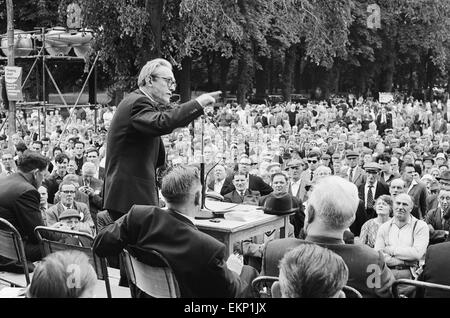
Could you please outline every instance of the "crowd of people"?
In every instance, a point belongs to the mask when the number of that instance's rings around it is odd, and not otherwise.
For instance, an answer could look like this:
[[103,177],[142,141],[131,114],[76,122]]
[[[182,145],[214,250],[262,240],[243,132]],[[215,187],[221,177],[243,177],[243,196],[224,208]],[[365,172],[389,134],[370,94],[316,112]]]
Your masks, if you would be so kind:
[[[33,229],[40,225],[83,232],[96,237],[94,248],[99,255],[107,257],[111,266],[119,267],[117,256],[125,245],[147,242],[155,249],[154,237],[167,237],[161,244],[173,239],[175,231],[184,238],[175,240],[181,247],[190,242],[189,250],[204,245],[197,264],[177,264],[186,248],[167,253],[182,274],[180,278],[182,295],[190,297],[212,296],[233,297],[250,295],[246,284],[260,273],[281,277],[274,291],[285,297],[340,297],[346,283],[367,296],[390,297],[393,280],[401,278],[419,279],[450,284],[450,277],[432,263],[450,261],[443,257],[427,255],[427,247],[435,245],[447,250],[450,225],[450,171],[449,167],[450,141],[447,131],[450,119],[450,104],[439,101],[430,103],[409,99],[384,103],[360,99],[351,101],[333,100],[302,104],[289,102],[272,105],[211,105],[212,96],[201,96],[185,105],[192,108],[187,118],[180,111],[176,124],[174,117],[159,117],[145,113],[146,106],[130,115],[122,109],[126,106],[106,107],[96,114],[96,110],[81,107],[71,114],[52,111],[47,114],[44,128],[41,115],[35,111],[18,113],[19,132],[11,136],[0,135],[0,215],[17,227],[25,242],[27,259],[32,262],[42,259]],[[206,188],[206,197],[227,202],[262,206],[266,213],[279,214],[291,213],[291,227],[286,231],[289,238],[280,239],[277,231],[268,232],[261,237],[248,238],[235,248],[248,266],[237,276],[226,268],[223,249],[217,241],[193,231],[182,218],[194,218],[201,205],[201,184]],[[139,79],[139,89],[129,99],[135,108],[136,101],[149,96],[158,78],[162,79],[160,87],[174,91],[171,72],[165,77],[150,74]],[[311,274],[313,265],[302,262],[313,259],[333,268],[323,273],[315,273],[309,281],[291,273],[297,271]],[[326,281],[331,287],[314,291],[294,284],[312,284],[327,272],[334,273],[336,280]],[[125,159],[131,156],[139,162],[130,173],[130,167],[118,164],[112,169],[109,155]],[[305,246],[285,254],[289,246],[297,246],[301,242],[313,242],[334,252],[330,255],[322,249]],[[161,135],[163,149],[155,154],[151,169],[143,160],[148,152],[159,146]],[[156,170],[156,186],[136,177],[140,168],[143,175]],[[133,122],[134,133],[125,125],[119,131],[117,118],[128,115]],[[152,193],[151,203],[134,202],[136,191]],[[367,285],[370,265],[374,265],[379,284]],[[208,252],[216,258],[214,265],[201,263]],[[206,273],[211,286],[194,285]],[[205,179],[201,181],[196,172],[204,163]],[[161,111],[177,112],[177,106],[171,105]],[[121,142],[107,143],[108,138],[119,140],[128,134]],[[36,205],[39,214],[27,213]],[[152,139],[143,138],[138,132],[148,134]],[[148,204],[148,208],[132,206],[136,204]],[[171,210],[170,219],[161,212]],[[413,295],[415,290],[404,290],[405,294]],[[12,265],[0,259],[5,267]],[[131,175],[135,179],[126,184]],[[147,232],[139,229],[147,226]],[[158,66],[147,70],[153,72]],[[115,136],[111,137],[111,126]]]

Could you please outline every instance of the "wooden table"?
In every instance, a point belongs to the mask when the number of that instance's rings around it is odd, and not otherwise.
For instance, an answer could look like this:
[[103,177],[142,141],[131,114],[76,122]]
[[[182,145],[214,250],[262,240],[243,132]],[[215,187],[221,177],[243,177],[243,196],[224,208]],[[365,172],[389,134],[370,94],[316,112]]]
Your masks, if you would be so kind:
[[[212,236],[225,244],[228,253],[227,257],[233,253],[233,247],[235,243],[239,242],[275,229],[280,229],[280,238],[286,237],[286,229],[289,223],[289,218],[290,214],[280,216],[265,214],[256,206],[243,205],[239,205],[215,201],[207,201],[205,206],[214,211],[224,211],[229,208],[229,211],[252,212],[261,211],[257,218],[246,221],[238,221],[222,218],[217,218],[210,220],[202,220],[196,219],[194,223],[201,231]],[[217,223],[211,221],[218,221]]]

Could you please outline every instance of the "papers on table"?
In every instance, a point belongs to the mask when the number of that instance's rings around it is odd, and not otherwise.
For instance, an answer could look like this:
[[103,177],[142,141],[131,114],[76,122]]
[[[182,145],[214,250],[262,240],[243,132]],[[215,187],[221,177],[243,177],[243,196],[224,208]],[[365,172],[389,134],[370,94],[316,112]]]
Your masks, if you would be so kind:
[[224,218],[228,220],[239,221],[245,222],[252,221],[258,219],[263,215],[264,215],[263,211],[233,211],[225,214],[224,213]]

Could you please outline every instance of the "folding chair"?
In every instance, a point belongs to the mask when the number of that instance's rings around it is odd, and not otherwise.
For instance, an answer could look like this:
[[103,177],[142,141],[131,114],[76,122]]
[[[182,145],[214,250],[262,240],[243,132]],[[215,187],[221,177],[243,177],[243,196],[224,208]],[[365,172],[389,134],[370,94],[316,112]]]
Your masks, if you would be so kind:
[[260,276],[255,278],[252,282],[252,290],[255,298],[272,298],[271,288],[273,283],[277,281],[278,281],[278,277],[272,276]]
[[346,298],[363,298],[362,294],[357,290],[354,288],[350,286],[347,285],[342,288],[344,289],[342,289],[346,296]]
[[[416,280],[408,279],[398,279],[393,283],[392,288],[392,290],[394,298],[407,298],[407,297],[399,293],[399,287],[400,285],[404,285],[415,286],[417,289],[416,294],[416,298],[419,298],[423,297],[423,291],[426,289],[430,289],[437,290],[445,292],[450,292],[450,286],[448,285],[439,284],[420,281]],[[420,297],[417,297],[417,295],[420,295]]]
[[[17,229],[9,222],[1,217],[0,220],[0,255],[8,259],[19,262],[23,266],[26,284],[26,286],[18,286],[21,287],[27,287],[30,283],[30,278],[28,266],[25,253],[24,246],[21,236]],[[10,283],[12,285],[16,285],[12,280],[8,280],[6,276],[0,276],[0,280]]]
[[[160,253],[155,250],[146,250],[134,247],[129,247],[123,250],[122,255],[124,265],[130,287],[132,298],[138,298],[138,294],[136,288],[153,298],[177,298],[181,297],[178,283],[174,273],[169,263]],[[139,254],[145,256],[139,257],[133,256],[135,251],[139,251]]]
[[[85,253],[89,258],[89,260],[96,272],[98,280],[104,280],[108,299],[111,298],[111,289],[107,267],[105,259],[97,256],[93,251],[92,246],[94,241],[93,237],[85,233],[73,231],[67,231],[59,229],[41,226],[35,227],[35,233],[40,242],[43,256],[46,256],[57,251],[72,250],[77,250]],[[65,243],[59,241],[64,237],[72,237],[78,241],[79,245]]]

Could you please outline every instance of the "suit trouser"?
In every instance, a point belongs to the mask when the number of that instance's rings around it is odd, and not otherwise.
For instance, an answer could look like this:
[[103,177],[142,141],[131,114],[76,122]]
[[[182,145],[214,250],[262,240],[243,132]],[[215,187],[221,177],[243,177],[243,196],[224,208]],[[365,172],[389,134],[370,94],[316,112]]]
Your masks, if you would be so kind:
[[[123,259],[119,256],[108,256],[107,259],[109,265],[114,268],[119,268],[120,270],[120,275],[119,286],[126,287],[128,287],[128,281],[127,277],[122,260]],[[124,213],[114,210],[108,209],[107,212],[109,216],[105,216],[104,220],[106,221],[110,221],[110,225],[124,215]]]

